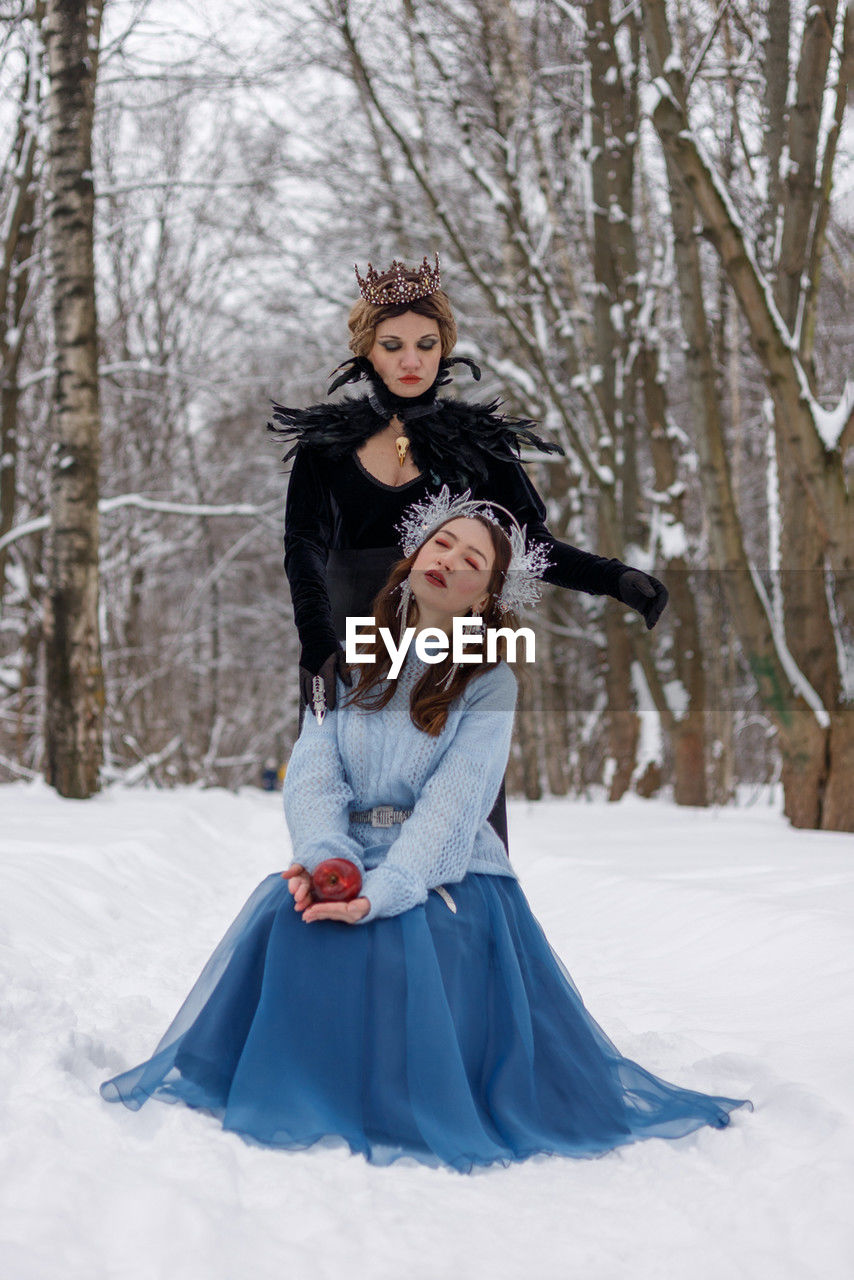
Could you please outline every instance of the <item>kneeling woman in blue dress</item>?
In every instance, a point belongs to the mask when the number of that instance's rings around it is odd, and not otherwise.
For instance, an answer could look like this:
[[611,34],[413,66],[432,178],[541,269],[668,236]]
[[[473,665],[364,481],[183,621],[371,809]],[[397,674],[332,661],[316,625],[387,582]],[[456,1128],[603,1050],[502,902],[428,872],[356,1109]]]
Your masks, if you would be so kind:
[[[363,662],[350,689],[341,684],[335,710],[306,718],[288,767],[283,796],[295,863],[261,882],[215,951],[151,1059],[102,1085],[102,1096],[136,1109],[150,1097],[181,1101],[219,1116],[224,1126],[255,1142],[292,1149],[341,1142],[379,1165],[403,1156],[464,1171],[544,1153],[587,1157],[644,1137],[679,1137],[705,1124],[724,1128],[740,1100],[701,1094],[663,1081],[620,1054],[594,1021],[530,910],[500,839],[487,820],[502,780],[511,740],[517,682],[507,662],[424,661],[411,644],[398,679],[388,679],[391,657],[378,637],[372,662]],[[531,602],[542,565],[509,520],[507,534],[493,505],[449,496],[445,490],[410,511],[401,532],[405,554],[374,603],[375,621],[398,639],[407,627],[450,634],[454,618],[479,614],[487,628],[515,627],[514,606]],[[362,876],[361,891],[349,902],[316,901],[311,874],[331,857],[349,860]]]

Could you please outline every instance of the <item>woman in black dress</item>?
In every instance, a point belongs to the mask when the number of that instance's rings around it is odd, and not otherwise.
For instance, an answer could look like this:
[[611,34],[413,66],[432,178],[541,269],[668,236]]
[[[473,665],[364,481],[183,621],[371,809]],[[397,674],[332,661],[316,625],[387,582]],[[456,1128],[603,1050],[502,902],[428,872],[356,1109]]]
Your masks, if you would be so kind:
[[[370,614],[372,601],[401,552],[397,527],[405,508],[448,485],[454,494],[469,489],[473,497],[496,502],[507,508],[527,531],[527,540],[545,544],[551,564],[544,579],[559,586],[612,597],[640,611],[650,629],[666,606],[667,590],[657,579],[618,560],[595,555],[554,539],[545,524],[546,509],[518,458],[522,444],[550,453],[562,453],[559,447],[538,437],[531,422],[500,415],[499,402],[471,403],[438,394],[455,363],[468,363],[477,379],[481,375],[472,362],[451,359],[458,332],[448,298],[440,287],[439,264],[432,268],[425,257],[421,266],[412,270],[396,260],[387,271],[357,274],[361,296],[349,316],[351,360],[341,367],[329,390],[365,379],[365,394],[298,410],[276,404],[270,429],[293,445],[284,460],[293,459],[286,506],[285,561],[300,642],[300,692],[304,705],[319,695],[330,709],[335,705],[335,675],[343,673],[343,643],[346,616]],[[495,810],[493,824],[506,843],[503,794]]]

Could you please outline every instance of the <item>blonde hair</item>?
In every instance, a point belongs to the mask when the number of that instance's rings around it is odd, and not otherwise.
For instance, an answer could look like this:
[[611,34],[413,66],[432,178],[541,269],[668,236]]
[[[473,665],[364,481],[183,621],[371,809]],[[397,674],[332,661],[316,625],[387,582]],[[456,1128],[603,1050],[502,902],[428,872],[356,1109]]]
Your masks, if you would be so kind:
[[378,306],[360,298],[351,309],[348,324],[351,335],[348,348],[357,356],[367,357],[374,344],[376,328],[383,321],[410,312],[436,321],[439,329],[442,357],[449,356],[457,341],[457,327],[449,299],[443,290],[439,289],[430,294],[406,303]]

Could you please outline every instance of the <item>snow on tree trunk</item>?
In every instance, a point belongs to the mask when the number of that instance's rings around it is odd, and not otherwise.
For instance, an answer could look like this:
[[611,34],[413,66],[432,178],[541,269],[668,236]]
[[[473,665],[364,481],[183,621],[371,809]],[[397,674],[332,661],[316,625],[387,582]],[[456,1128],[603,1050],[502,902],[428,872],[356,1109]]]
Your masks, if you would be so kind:
[[98,789],[101,760],[104,693],[99,627],[99,497],[100,423],[93,239],[94,201],[91,148],[98,43],[102,2],[91,0],[47,0],[44,28],[49,78],[48,106],[49,182],[47,225],[51,267],[56,365],[53,417],[54,442],[51,463],[50,529],[45,627],[46,647],[46,777],[64,797],[86,798]]
[[674,798],[678,804],[701,806],[708,804],[705,719],[707,698],[703,640],[700,628],[696,595],[689,576],[690,567],[685,553],[685,485],[681,477],[675,432],[669,429],[665,388],[655,347],[642,340],[638,363],[655,477],[659,534],[666,567],[665,576],[670,593],[669,611],[673,636],[670,661],[672,669],[670,683],[680,696],[667,698],[667,689],[662,689],[665,705],[661,707],[662,723],[672,743],[674,766]]

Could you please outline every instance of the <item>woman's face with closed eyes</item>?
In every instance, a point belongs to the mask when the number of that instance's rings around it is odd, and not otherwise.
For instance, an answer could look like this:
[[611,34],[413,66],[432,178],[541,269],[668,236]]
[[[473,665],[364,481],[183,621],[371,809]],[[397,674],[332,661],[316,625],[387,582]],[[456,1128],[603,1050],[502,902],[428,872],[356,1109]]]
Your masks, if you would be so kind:
[[376,327],[373,346],[368,354],[370,362],[389,390],[402,397],[416,397],[431,387],[437,376],[441,357],[441,340],[439,327],[436,321],[408,311],[399,316],[381,321]]
[[410,586],[421,614],[442,614],[448,617],[463,616],[470,610],[481,613],[489,599],[489,585],[496,556],[490,533],[479,520],[459,516],[449,521],[422,545],[412,565],[410,576]]

